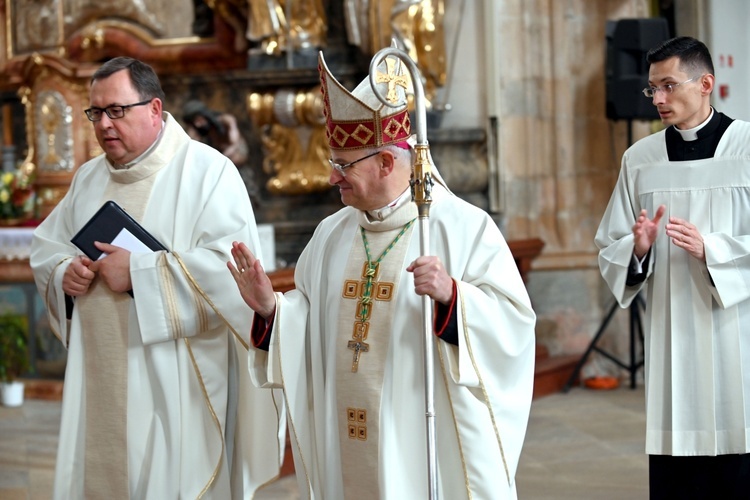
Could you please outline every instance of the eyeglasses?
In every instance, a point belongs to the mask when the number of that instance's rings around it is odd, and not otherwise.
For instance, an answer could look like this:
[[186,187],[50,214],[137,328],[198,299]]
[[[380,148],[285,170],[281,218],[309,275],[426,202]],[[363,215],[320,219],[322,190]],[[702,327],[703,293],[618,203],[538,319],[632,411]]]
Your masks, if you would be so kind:
[[380,153],[380,151],[378,151],[348,163],[342,165],[335,162],[329,158],[328,161],[332,168],[339,172],[342,176],[346,176],[345,170],[351,167],[355,164],[376,155]]
[[141,106],[149,103],[154,99],[152,98],[137,103],[126,105],[113,105],[103,108],[97,107],[93,107],[83,110],[89,120],[93,122],[101,121],[103,111],[111,119],[118,119],[124,117],[126,109],[137,106]]
[[649,98],[653,98],[658,91],[662,91],[666,94],[670,94],[673,93],[675,88],[679,86],[696,80],[702,77],[702,75],[700,76],[694,77],[683,82],[674,84],[668,84],[658,87],[648,87],[643,89],[642,91],[645,96]]

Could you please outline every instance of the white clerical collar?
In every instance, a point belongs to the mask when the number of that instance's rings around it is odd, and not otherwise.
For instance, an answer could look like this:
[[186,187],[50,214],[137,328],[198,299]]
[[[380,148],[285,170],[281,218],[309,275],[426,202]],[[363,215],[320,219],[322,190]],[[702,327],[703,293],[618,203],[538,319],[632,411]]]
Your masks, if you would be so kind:
[[679,129],[675,126],[674,128],[681,136],[684,141],[694,141],[698,139],[697,132],[709,123],[714,113],[712,106],[711,111],[707,119],[696,127],[690,129],[684,130]]
[[149,155],[159,142],[159,141],[162,136],[165,126],[165,121],[162,121],[162,126],[157,137],[149,148],[136,158],[130,162],[126,164],[117,164],[113,163],[113,167],[118,170],[123,169],[128,169],[132,167]]
[[402,206],[411,201],[411,189],[407,188],[400,196],[386,206],[379,209],[373,210],[367,212],[368,217],[372,220],[377,220],[381,221],[387,218],[392,213]]

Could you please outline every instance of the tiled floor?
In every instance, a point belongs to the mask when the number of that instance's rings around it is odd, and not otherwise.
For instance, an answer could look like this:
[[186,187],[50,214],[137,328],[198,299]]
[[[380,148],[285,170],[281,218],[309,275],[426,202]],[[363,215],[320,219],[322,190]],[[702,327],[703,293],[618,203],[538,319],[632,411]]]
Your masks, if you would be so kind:
[[[532,407],[529,429],[516,479],[520,499],[544,500],[587,499],[648,499],[647,459],[644,453],[645,418],[643,389],[622,388],[612,391],[597,391],[575,388],[566,394],[555,394],[535,400]],[[0,408],[0,496],[3,500],[30,499],[49,500],[51,493],[61,403],[28,399],[21,408]],[[297,498],[295,480],[290,475],[262,490],[255,498],[261,500],[288,500]]]

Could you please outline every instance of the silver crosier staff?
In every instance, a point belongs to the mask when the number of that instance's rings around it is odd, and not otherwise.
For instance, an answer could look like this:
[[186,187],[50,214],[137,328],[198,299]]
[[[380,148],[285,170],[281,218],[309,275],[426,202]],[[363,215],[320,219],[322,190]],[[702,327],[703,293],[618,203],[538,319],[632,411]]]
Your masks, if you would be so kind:
[[[382,60],[389,56],[397,57],[409,71],[414,91],[415,112],[414,112],[416,135],[415,156],[410,183],[413,201],[417,204],[420,233],[420,256],[430,255],[429,244],[429,213],[432,200],[431,193],[433,184],[432,175],[432,165],[426,133],[426,109],[424,91],[420,73],[414,61],[403,51],[395,47],[388,47],[377,52],[370,63],[369,80],[374,93],[383,104],[392,107],[403,106],[402,102],[392,103],[379,93],[377,85],[378,81],[378,66]],[[433,306],[431,298],[427,295],[422,295],[422,321],[424,349],[425,405],[426,416],[429,500],[438,500],[437,483],[436,433],[435,427],[433,353]]]

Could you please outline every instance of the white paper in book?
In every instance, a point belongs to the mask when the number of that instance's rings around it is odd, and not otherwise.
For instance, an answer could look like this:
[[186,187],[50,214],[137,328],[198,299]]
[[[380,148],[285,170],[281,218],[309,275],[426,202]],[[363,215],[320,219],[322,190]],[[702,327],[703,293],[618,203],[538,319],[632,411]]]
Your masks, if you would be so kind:
[[[133,253],[149,253],[153,251],[134,235],[124,227],[113,240],[110,244],[116,246],[123,248]],[[97,260],[99,260],[107,256],[107,253],[102,253]]]

